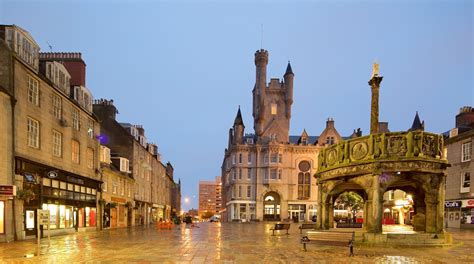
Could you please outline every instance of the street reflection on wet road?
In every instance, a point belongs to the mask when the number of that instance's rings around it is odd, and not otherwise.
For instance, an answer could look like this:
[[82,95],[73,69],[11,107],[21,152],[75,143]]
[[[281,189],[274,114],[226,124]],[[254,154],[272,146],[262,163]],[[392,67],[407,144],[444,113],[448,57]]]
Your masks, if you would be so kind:
[[438,248],[411,247],[405,248],[362,246],[356,243],[355,250],[356,257],[348,258],[348,247],[319,244],[309,245],[307,253],[303,251],[299,241],[300,235],[296,224],[292,224],[289,236],[283,235],[272,236],[270,231],[271,223],[201,223],[194,227],[182,225],[171,230],[159,230],[154,226],[109,230],[98,232],[79,233],[51,238],[51,246],[48,246],[47,238],[41,242],[41,255],[28,258],[23,256],[35,253],[35,240],[24,241],[0,244],[0,262],[53,262],[60,263],[86,261],[91,262],[134,262],[147,263],[151,262],[186,263],[302,263],[334,262],[343,263],[351,262],[366,263],[437,263],[474,262],[474,231],[468,231],[460,232],[456,230],[452,232],[456,242],[464,242],[450,247]]

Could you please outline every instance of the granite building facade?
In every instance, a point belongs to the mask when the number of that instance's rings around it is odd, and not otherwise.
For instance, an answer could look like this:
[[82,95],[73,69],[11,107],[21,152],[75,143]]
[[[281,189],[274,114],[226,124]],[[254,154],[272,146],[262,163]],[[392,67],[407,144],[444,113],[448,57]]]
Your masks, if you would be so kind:
[[317,206],[317,186],[313,177],[318,163],[317,157],[320,149],[338,142],[342,139],[335,127],[333,118],[329,118],[326,123],[326,127],[319,136],[310,136],[305,130],[299,135],[290,135],[291,108],[293,103],[293,84],[294,74],[289,62],[282,81],[273,77],[267,84],[268,51],[262,49],[255,52],[256,80],[253,91],[253,112],[254,129],[253,133],[245,134],[245,127],[240,108],[237,112],[233,127],[229,130],[229,138],[222,165],[222,196],[223,210],[222,217],[223,221],[280,220],[290,218],[297,221],[308,221],[316,214]]

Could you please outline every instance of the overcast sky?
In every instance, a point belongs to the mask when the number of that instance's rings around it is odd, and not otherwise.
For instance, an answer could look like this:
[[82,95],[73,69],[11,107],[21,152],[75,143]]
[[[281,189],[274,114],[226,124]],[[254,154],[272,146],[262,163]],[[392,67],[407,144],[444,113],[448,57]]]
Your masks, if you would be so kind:
[[282,78],[289,59],[295,74],[291,134],[299,135],[305,127],[310,135],[319,135],[324,128],[326,119],[332,117],[341,136],[349,136],[359,126],[365,134],[369,131],[370,89],[367,83],[375,58],[380,64],[380,72],[384,77],[380,91],[380,121],[388,121],[391,131],[405,130],[410,127],[417,110],[428,131],[442,133],[454,127],[454,119],[461,106],[474,104],[473,1],[438,1],[223,1],[104,1],[100,3],[93,1],[44,1],[0,0],[0,23],[18,25],[30,32],[43,51],[49,51],[48,43],[57,51],[81,52],[87,65],[87,86],[97,98],[113,99],[119,111],[118,121],[144,125],[148,141],[157,143],[164,162],[169,161],[174,165],[176,180],[182,180],[182,195],[191,199],[183,208],[197,207],[198,181],[212,179],[219,174],[229,129],[233,123],[237,109],[240,104],[247,131],[253,132],[251,91],[255,81],[254,52],[262,46],[270,52],[267,78]]

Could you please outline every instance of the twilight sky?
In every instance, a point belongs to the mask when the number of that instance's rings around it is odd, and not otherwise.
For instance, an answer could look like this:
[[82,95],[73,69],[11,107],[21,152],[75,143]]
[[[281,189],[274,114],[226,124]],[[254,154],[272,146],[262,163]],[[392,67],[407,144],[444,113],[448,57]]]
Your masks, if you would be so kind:
[[261,27],[263,23],[263,47],[270,52],[267,78],[282,78],[289,59],[295,74],[291,135],[299,135],[305,127],[310,135],[318,135],[324,130],[326,118],[333,117],[340,135],[346,136],[359,126],[365,134],[369,131],[370,90],[367,84],[375,58],[380,64],[380,72],[384,77],[380,92],[380,121],[388,121],[391,132],[410,128],[416,110],[425,122],[427,131],[442,133],[454,127],[454,118],[462,105],[474,105],[474,6],[472,1],[447,0],[443,1],[170,1],[71,1],[42,1],[0,0],[0,23],[18,25],[29,31],[44,51],[49,51],[47,42],[53,46],[53,51],[68,51],[81,52],[87,65],[87,85],[96,98],[113,99],[119,111],[118,121],[144,125],[148,141],[157,143],[164,162],[169,160],[174,166],[176,179],[182,179],[182,195],[191,199],[183,209],[197,208],[198,181],[212,179],[219,174],[229,128],[233,123],[237,109],[240,104],[247,131],[253,132],[251,91],[255,81],[254,52],[261,47]]

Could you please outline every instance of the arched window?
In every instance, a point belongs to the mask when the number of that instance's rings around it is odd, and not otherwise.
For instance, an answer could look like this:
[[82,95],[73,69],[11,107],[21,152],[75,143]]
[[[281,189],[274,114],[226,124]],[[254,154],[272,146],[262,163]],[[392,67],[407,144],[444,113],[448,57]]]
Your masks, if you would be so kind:
[[301,161],[298,166],[299,171],[298,176],[298,199],[302,200],[305,199],[309,199],[310,197],[310,170],[311,166],[309,162],[307,161]]

